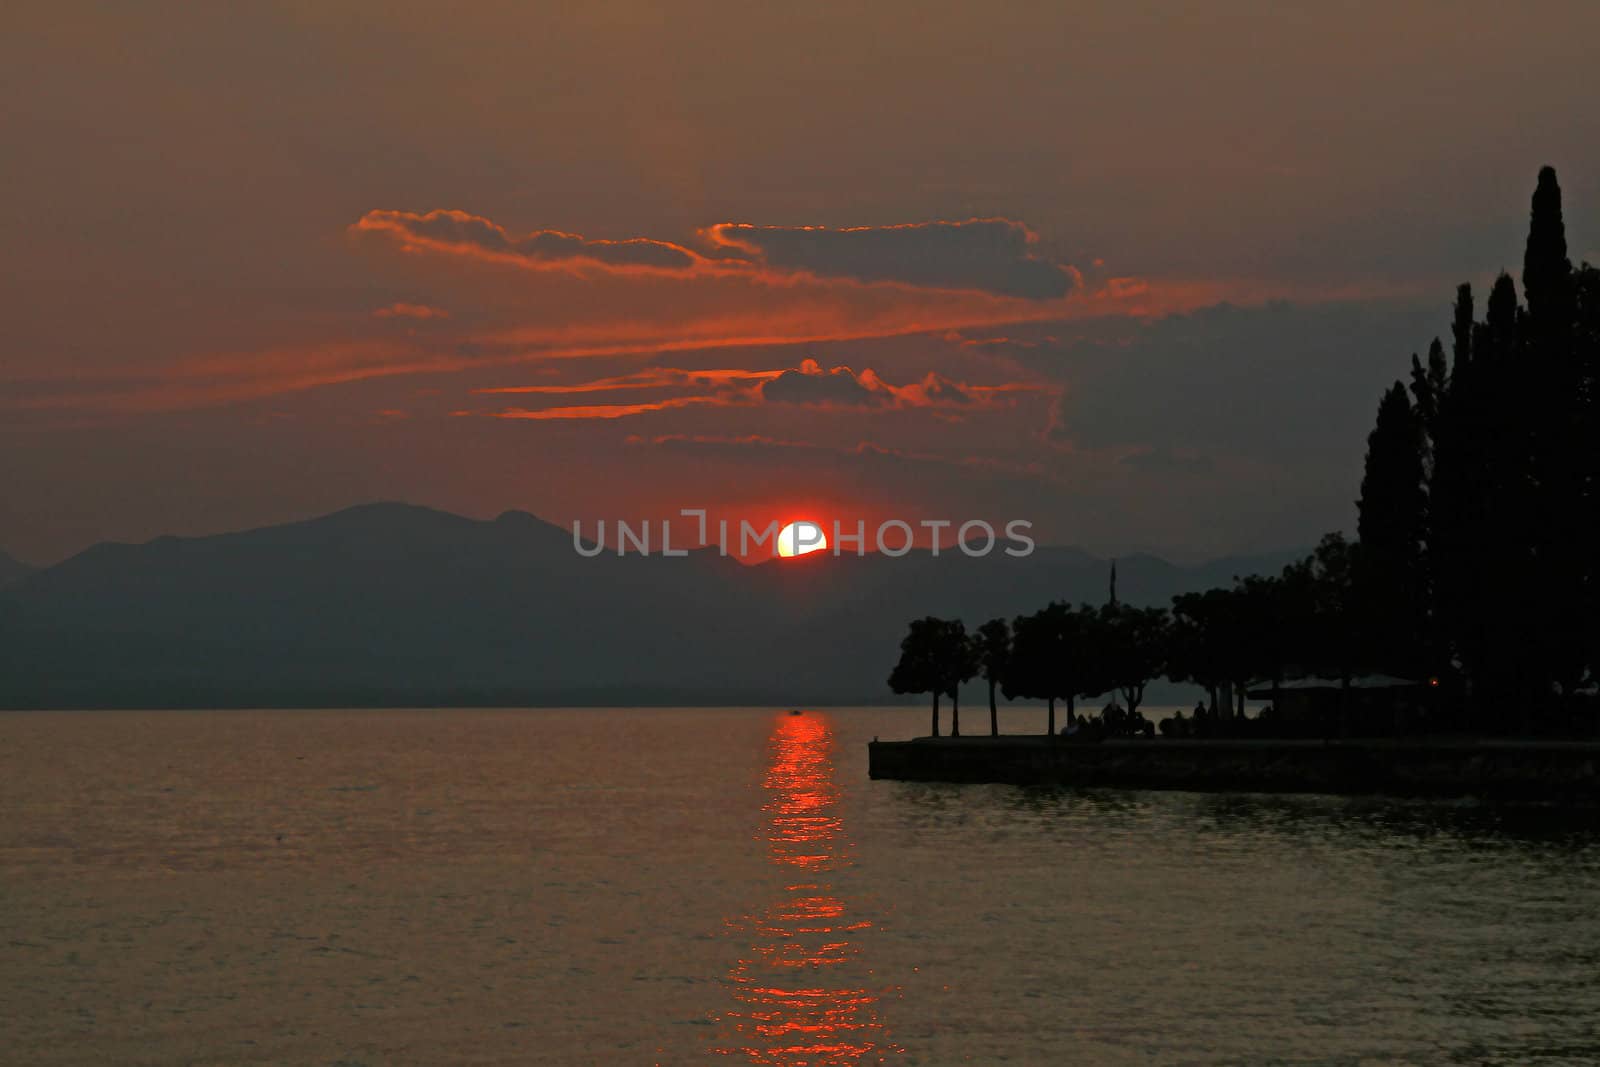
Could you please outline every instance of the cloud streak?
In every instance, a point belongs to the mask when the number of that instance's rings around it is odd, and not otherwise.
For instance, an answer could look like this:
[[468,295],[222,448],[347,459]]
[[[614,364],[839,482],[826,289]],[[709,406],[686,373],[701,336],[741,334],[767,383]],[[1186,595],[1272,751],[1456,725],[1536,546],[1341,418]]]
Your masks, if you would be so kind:
[[373,311],[373,317],[381,319],[403,319],[416,320],[447,319],[451,317],[448,310],[424,304],[403,302],[397,302]]
[[392,210],[370,210],[350,227],[355,234],[385,236],[406,251],[459,255],[533,269],[577,274],[653,275],[663,277],[725,276],[776,284],[816,280],[937,290],[978,292],[1031,301],[1059,300],[1072,292],[1078,273],[1041,255],[1038,235],[1019,221],[991,218],[843,228],[719,223],[698,231],[699,248],[646,237],[612,241],[553,230],[538,230],[517,236],[488,218],[448,209],[420,213]]
[[1063,299],[1073,288],[1074,274],[1066,265],[1053,263],[1038,253],[1038,235],[1020,222],[1001,218],[988,218],[852,228],[759,226],[745,223],[722,223],[701,231],[707,243],[721,255],[742,254],[774,271],[849,278],[864,282],[891,282],[936,289],[974,290],[1033,300]]
[[1028,382],[976,385],[957,382],[932,372],[912,384],[894,385],[868,367],[858,374],[847,366],[823,367],[814,359],[806,359],[797,367],[750,371],[723,369],[697,371],[657,367],[630,374],[575,383],[493,387],[474,391],[484,395],[579,395],[634,390],[699,389],[704,391],[611,404],[566,405],[532,409],[519,407],[490,412],[457,411],[453,414],[522,419],[613,419],[696,406],[747,407],[778,405],[839,412],[896,409],[926,409],[936,411],[961,411],[1000,407],[1009,394],[1053,391],[1052,386]]
[[387,210],[369,211],[351,227],[355,232],[387,234],[411,251],[435,251],[476,255],[538,269],[568,270],[580,274],[588,270],[677,272],[691,268],[702,258],[673,243],[641,238],[616,241],[587,239],[578,235],[555,230],[538,230],[517,236],[488,219],[457,210],[444,209],[421,213]]
[[680,386],[704,387],[755,386],[787,372],[780,370],[711,369],[693,370],[665,367],[652,367],[633,373],[577,383],[545,384],[480,388],[472,391],[481,394],[539,394],[562,395]]

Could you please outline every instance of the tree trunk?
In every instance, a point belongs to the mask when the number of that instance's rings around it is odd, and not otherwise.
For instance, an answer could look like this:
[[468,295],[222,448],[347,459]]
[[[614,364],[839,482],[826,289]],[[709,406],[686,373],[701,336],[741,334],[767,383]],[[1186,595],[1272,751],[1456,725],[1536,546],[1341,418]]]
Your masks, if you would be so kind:
[[933,693],[932,704],[932,714],[931,737],[939,737],[939,693],[936,689]]
[[1219,717],[1231,716],[1232,709],[1219,709],[1218,704],[1218,689],[1216,685],[1208,686],[1209,706],[1214,715],[1218,713]]
[[989,706],[991,718],[991,736],[999,736],[996,700],[996,683],[991,679],[989,685]]
[[1050,737],[1054,738],[1056,734],[1055,719],[1055,696],[1048,697],[1048,724],[1047,731]]
[[1075,695],[1070,693],[1067,697],[1067,722],[1069,729],[1077,723],[1077,719],[1075,711]]
[[952,689],[952,720],[951,737],[960,737],[959,718],[959,686]]

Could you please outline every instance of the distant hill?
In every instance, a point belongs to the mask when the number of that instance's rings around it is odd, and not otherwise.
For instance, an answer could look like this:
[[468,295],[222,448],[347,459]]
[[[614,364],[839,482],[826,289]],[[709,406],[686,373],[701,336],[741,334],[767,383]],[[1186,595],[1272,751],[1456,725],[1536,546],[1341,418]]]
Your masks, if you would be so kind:
[[[1100,602],[1106,595],[1108,563],[1076,549],[1042,547],[1026,558],[918,552],[900,558],[821,555],[749,566],[704,550],[679,558],[576,554],[568,531],[518,511],[485,522],[404,504],[373,504],[302,522],[198,539],[164,537],[139,545],[105,543],[0,588],[0,706],[239,706],[712,703],[815,704],[890,700],[884,684],[907,620],[927,614],[963,617],[970,624],[1032,610],[1051,599]],[[1281,554],[1181,568],[1149,555],[1118,559],[1118,594],[1128,602],[1165,604],[1174,593],[1228,582],[1236,574],[1276,571],[1292,556]]]
[[35,568],[12,557],[0,550],[0,588],[9,585],[33,572]]

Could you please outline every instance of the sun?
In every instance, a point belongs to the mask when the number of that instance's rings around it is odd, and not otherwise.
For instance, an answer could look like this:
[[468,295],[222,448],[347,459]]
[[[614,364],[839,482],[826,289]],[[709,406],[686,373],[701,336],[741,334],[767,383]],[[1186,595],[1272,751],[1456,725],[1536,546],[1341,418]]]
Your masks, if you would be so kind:
[[828,548],[826,536],[820,525],[809,520],[798,520],[783,527],[777,537],[777,551],[779,556],[785,558],[803,555]]

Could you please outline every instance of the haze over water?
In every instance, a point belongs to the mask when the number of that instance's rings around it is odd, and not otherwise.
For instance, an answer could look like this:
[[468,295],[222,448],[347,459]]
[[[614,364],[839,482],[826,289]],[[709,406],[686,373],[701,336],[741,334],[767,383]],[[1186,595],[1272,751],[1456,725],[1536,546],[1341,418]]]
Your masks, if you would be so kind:
[[[28,713],[0,716],[0,974],[7,1063],[905,1063],[1588,1063],[1600,1058],[1600,920],[1594,909],[1600,842],[1593,814],[1365,799],[1032,790],[869,781],[865,741],[924,732],[925,708],[825,710],[792,717],[764,709]],[[1037,729],[1034,711],[1002,711],[1007,730]],[[968,708],[967,732],[986,728],[986,709]]]

